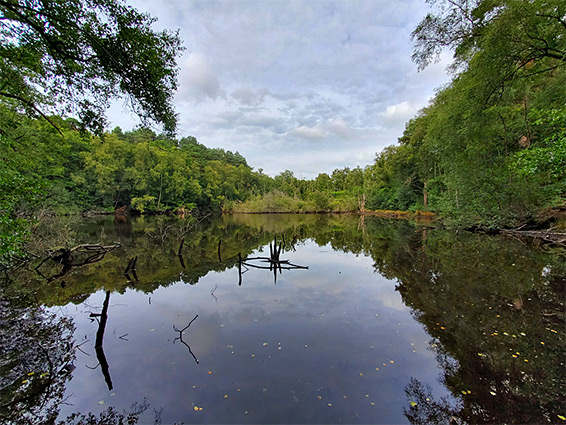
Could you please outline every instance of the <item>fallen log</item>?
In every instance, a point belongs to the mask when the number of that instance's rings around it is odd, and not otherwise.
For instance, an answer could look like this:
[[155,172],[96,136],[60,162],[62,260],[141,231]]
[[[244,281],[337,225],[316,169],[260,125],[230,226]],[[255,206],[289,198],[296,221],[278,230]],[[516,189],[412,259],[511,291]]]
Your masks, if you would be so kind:
[[561,233],[549,231],[540,231],[518,230],[502,230],[502,234],[506,234],[520,238],[534,239],[539,241],[543,243],[551,244],[564,245],[566,246],[566,233]]

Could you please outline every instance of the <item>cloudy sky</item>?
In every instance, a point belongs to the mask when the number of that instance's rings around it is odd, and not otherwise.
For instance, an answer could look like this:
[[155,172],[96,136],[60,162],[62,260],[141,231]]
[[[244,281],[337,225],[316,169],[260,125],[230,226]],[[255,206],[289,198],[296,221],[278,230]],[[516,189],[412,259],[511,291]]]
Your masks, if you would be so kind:
[[[429,10],[424,0],[355,0],[295,1],[271,0],[248,1],[240,0],[129,0],[129,4],[158,18],[155,29],[179,29],[185,50],[179,61],[179,90],[175,99],[176,110],[180,115],[179,137],[193,135],[204,145],[240,152],[252,167],[273,176],[289,168],[300,178],[311,178],[322,172],[331,173],[335,168],[366,166],[372,162],[377,151],[397,142],[407,120],[428,103],[436,88],[448,81],[445,62],[433,65],[420,73],[410,58],[412,51],[411,32]],[[129,130],[138,122],[116,104],[109,113],[111,123]]]

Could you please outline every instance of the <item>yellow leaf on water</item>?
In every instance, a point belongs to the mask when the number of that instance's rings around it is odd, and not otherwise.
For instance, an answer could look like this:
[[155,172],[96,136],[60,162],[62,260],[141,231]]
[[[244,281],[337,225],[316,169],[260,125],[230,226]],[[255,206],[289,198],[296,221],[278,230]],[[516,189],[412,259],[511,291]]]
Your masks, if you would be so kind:
[[103,405],[104,403],[104,401],[102,400],[98,402],[99,405]]
[[413,401],[412,402],[411,400],[410,405],[413,407],[417,406],[417,403]]
[[394,361],[392,360],[389,361],[390,364],[394,364]]
[[35,374],[35,372],[31,371],[33,372],[29,372],[27,375],[27,376],[31,376]]
[[317,397],[320,401],[322,398],[322,396],[318,395]]
[[26,380],[25,380],[21,382],[23,383],[21,384],[24,384],[30,381]]
[[224,398],[228,398],[228,397],[227,393],[225,396],[224,394]]
[[566,421],[566,417],[561,415],[557,415],[559,419],[560,419],[564,421]]

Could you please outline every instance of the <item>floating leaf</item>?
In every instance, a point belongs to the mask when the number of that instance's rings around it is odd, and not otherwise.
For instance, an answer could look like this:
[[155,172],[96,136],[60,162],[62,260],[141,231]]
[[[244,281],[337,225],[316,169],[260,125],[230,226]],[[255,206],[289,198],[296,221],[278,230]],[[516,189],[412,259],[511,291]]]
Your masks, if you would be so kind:
[[417,403],[413,401],[411,401],[410,404],[412,407],[416,407],[417,405]]
[[228,398],[228,397],[227,393],[225,396],[224,394],[224,398]]
[[394,361],[392,360],[389,361],[390,364],[394,364]]
[[332,403],[328,403],[328,406],[331,407],[332,407]]
[[104,401],[102,400],[98,402],[99,405],[103,405],[104,403]]
[[33,372],[29,372],[27,375],[27,376],[31,376],[35,374],[35,372],[31,371]]
[[322,398],[322,396],[318,395],[317,397],[320,401]]
[[490,393],[492,396],[496,396],[496,393],[494,391],[490,391]]
[[204,408],[195,405],[193,409],[195,411],[202,411],[203,409]]
[[27,379],[23,381],[22,380],[22,384],[24,384],[30,381],[27,380]]
[[566,421],[566,417],[561,415],[557,415],[559,419],[560,419],[564,421]]
[[268,344],[269,343],[265,342],[263,344],[264,347],[268,346]]

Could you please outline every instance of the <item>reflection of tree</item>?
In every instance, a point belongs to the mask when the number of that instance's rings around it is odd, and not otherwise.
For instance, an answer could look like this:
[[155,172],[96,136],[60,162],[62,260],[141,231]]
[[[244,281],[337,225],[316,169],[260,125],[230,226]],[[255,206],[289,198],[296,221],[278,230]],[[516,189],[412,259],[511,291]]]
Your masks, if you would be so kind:
[[113,386],[111,378],[109,371],[109,365],[105,356],[103,348],[103,341],[105,329],[108,317],[108,310],[110,295],[110,291],[107,291],[105,297],[102,310],[99,321],[99,326],[96,334],[95,347],[96,356],[100,366],[106,383],[108,387],[109,391],[112,390]]
[[[566,371],[562,364],[566,338],[564,312],[566,264],[564,257],[500,237],[419,229],[409,223],[366,217],[363,232],[356,216],[311,215],[287,216],[239,215],[219,218],[209,223],[200,223],[186,236],[183,248],[185,262],[179,266],[179,239],[158,241],[144,236],[146,229],[153,225],[152,219],[132,220],[131,239],[121,240],[122,248],[106,256],[105,261],[74,271],[67,279],[75,279],[64,289],[39,283],[10,286],[20,291],[33,291],[43,303],[59,305],[83,299],[103,285],[109,289],[124,291],[127,284],[121,275],[126,259],[138,254],[144,282],[136,283],[136,289],[149,292],[160,286],[166,286],[179,280],[193,284],[210,271],[222,271],[242,264],[242,258],[273,240],[273,234],[281,235],[281,239],[299,244],[310,238],[322,246],[331,245],[333,249],[372,256],[376,272],[398,282],[397,288],[406,303],[434,339],[434,349],[443,371],[443,381],[454,396],[462,398],[462,409],[456,416],[471,423],[532,422],[540,423],[556,421],[553,412],[562,410],[566,378]],[[112,230],[113,223],[106,223],[106,244],[118,239],[119,234]]]
[[447,400],[443,398],[438,402],[434,400],[431,388],[422,384],[422,383],[414,378],[411,378],[410,384],[405,389],[406,394],[409,401],[409,408],[404,408],[404,413],[411,424],[416,425],[443,424],[456,424],[460,422],[456,415],[461,406],[455,407],[450,404]]
[[72,363],[75,358],[72,339],[74,327],[72,321],[45,313],[42,309],[30,307],[20,308],[10,304],[4,299],[0,299],[0,423],[11,423],[42,424],[56,419],[58,407],[63,400],[66,380],[71,378],[69,372],[73,370]]
[[[491,237],[467,234],[463,235],[434,231],[428,233],[426,241],[415,235],[383,256],[375,256],[379,269],[398,281],[397,287],[407,305],[414,309],[414,315],[434,338],[431,348],[436,352],[438,363],[444,370],[443,381],[453,395],[462,399],[462,408],[456,416],[469,423],[551,423],[557,420],[555,413],[563,409],[566,371],[562,365],[565,348],[564,337],[564,269],[559,256],[498,237]],[[412,407],[408,412],[416,423],[431,412]],[[518,299],[523,301],[520,309],[516,308]],[[415,386],[412,382],[408,387],[415,393]]]
[[189,345],[183,338],[183,334],[191,325],[198,317],[198,315],[196,315],[189,323],[189,324],[182,329],[178,329],[174,324],[173,327],[174,331],[179,333],[179,337],[175,338],[173,342],[174,343],[178,340],[188,348],[189,352],[192,356],[196,363],[199,364],[199,362],[197,358],[192,351],[190,346]]

